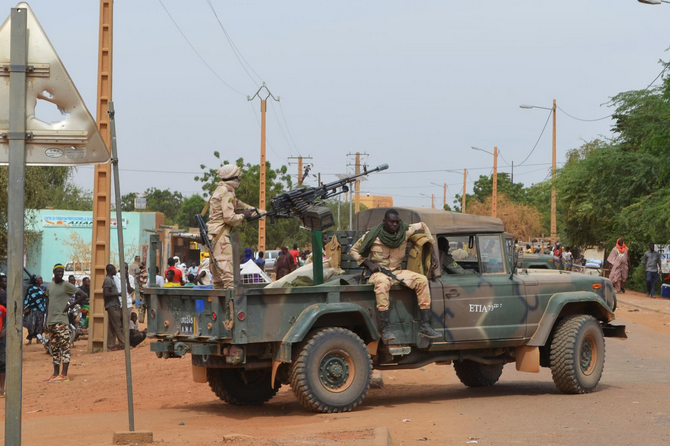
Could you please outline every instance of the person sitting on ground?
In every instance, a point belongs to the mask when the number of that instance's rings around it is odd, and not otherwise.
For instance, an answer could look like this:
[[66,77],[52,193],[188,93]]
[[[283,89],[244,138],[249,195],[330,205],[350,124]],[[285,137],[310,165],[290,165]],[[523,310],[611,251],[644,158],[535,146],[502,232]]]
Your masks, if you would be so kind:
[[180,287],[181,285],[180,283],[175,281],[175,271],[171,269],[168,269],[166,273],[166,279],[164,284],[163,287]]
[[129,344],[131,347],[135,347],[141,343],[146,338],[147,334],[147,329],[140,332],[138,322],[138,317],[135,312],[131,312],[129,323]]
[[428,227],[422,222],[410,224],[401,221],[398,213],[394,208],[386,211],[382,223],[374,227],[359,239],[350,250],[350,255],[361,265],[367,268],[372,274],[368,280],[368,284],[373,284],[376,298],[377,310],[381,327],[381,338],[387,343],[394,342],[396,338],[390,328],[389,290],[394,280],[381,271],[386,269],[410,288],[416,292],[418,304],[421,312],[421,322],[419,333],[423,336],[430,338],[438,338],[443,336],[431,327],[431,299],[427,276],[410,271],[401,269],[408,240],[417,232],[423,232],[433,242],[433,238]]

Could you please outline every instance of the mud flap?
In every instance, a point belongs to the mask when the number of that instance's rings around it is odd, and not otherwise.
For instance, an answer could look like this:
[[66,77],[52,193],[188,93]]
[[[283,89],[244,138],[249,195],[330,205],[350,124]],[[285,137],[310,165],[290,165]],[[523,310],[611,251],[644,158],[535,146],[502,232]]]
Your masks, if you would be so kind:
[[601,327],[604,335],[604,337],[610,337],[622,339],[627,339],[626,330],[626,325],[616,325],[606,324]]
[[516,370],[519,371],[533,373],[540,373],[540,351],[538,346],[521,346],[516,348]]
[[192,373],[193,381],[197,383],[206,383],[207,381],[207,368],[205,367],[198,366],[192,365]]

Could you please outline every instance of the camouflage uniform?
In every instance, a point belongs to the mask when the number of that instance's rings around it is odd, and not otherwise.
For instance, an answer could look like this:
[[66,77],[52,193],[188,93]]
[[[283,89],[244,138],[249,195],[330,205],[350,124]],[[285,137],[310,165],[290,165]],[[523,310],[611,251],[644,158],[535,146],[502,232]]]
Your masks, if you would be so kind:
[[[407,242],[411,236],[421,230],[432,242],[433,238],[425,222],[410,224],[406,234],[405,241],[398,248],[390,248],[384,245],[378,237],[372,245],[369,256],[369,260],[378,265],[391,271],[400,279],[404,281],[405,285],[416,292],[419,308],[423,310],[430,309],[430,294],[427,277],[408,270],[402,270],[401,265],[405,255]],[[389,309],[389,290],[394,280],[379,271],[370,276],[368,283],[373,284],[376,298],[378,311],[385,311]],[[365,260],[358,252],[367,233],[352,246],[350,254],[360,266]]]
[[[241,182],[238,178],[225,181],[221,181],[209,201],[210,217],[207,224],[209,237],[213,240],[216,236],[220,235],[213,247],[213,255],[219,264],[217,269],[214,262],[210,262],[209,268],[212,275],[213,287],[217,289],[226,289],[233,288],[234,283],[232,249],[230,236],[232,229],[242,223],[245,219],[244,215],[235,213],[235,209],[252,209],[255,208],[237,199],[235,190]],[[241,176],[241,168],[231,165],[225,165],[218,170],[218,176],[223,179]]]
[[49,332],[49,341],[54,365],[67,364],[70,362],[71,353],[70,344],[70,330],[67,324],[57,324],[48,326]]

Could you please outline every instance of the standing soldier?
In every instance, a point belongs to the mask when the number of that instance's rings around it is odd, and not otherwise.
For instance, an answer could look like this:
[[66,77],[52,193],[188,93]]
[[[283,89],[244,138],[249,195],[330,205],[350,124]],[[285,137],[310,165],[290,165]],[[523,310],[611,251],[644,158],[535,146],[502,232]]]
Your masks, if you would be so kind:
[[[252,209],[256,209],[236,198],[235,190],[240,184],[241,168],[235,165],[223,165],[216,173],[221,180],[209,201],[210,211],[210,217],[207,225],[209,237],[213,246],[213,255],[218,264],[217,268],[214,262],[210,262],[209,268],[212,273],[213,289],[228,289],[233,288],[234,283],[232,249],[230,235],[233,228],[252,216]],[[238,215],[235,211],[242,208],[243,213]]]
[[405,255],[407,242],[411,236],[420,231],[424,232],[432,242],[433,238],[427,226],[423,222],[412,224],[401,222],[398,212],[391,208],[386,213],[382,224],[375,226],[356,242],[350,250],[350,254],[359,264],[364,266],[373,273],[367,282],[374,285],[378,314],[380,320],[382,340],[387,343],[395,341],[395,336],[390,329],[389,291],[393,281],[391,277],[380,271],[388,270],[408,287],[415,290],[421,315],[420,335],[430,338],[437,338],[442,336],[430,326],[431,316],[430,306],[431,302],[428,280],[425,276],[408,270],[402,270],[401,265]]

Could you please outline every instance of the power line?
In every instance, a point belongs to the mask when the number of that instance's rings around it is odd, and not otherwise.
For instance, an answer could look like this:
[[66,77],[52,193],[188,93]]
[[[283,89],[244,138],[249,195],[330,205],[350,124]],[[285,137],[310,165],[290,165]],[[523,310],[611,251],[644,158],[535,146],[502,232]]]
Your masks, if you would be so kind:
[[279,109],[280,107],[282,117],[287,129],[289,137],[298,153],[300,153],[294,140],[292,137],[285,115],[281,102],[279,100]]
[[217,74],[214,70],[205,60],[192,44],[181,29],[161,0],[159,2],[173,23],[176,27],[187,43],[202,62],[221,82],[233,91],[243,96],[245,96],[244,94],[233,87],[229,84]]
[[552,116],[552,110],[551,108],[549,115],[543,128],[534,146],[526,158],[521,163],[514,167],[519,167],[523,165],[529,158],[532,154],[536,148],[545,130],[546,129],[551,116]]
[[259,83],[254,79],[246,68],[242,61],[242,58],[245,63],[256,76],[263,82],[263,80],[255,71],[252,67],[247,61],[243,55],[238,49],[229,35],[225,29],[210,0],[206,0],[218,23],[235,55],[240,64],[246,73],[256,86]]
[[[274,107],[274,103],[272,100],[271,104],[272,106],[271,108],[272,110],[277,123],[278,124],[284,138],[291,152],[292,154],[293,152],[293,147],[290,142],[287,136],[286,135],[285,131],[278,117],[278,115]],[[299,151],[297,151],[298,155],[300,155],[301,156]]]
[[613,116],[613,114],[600,118],[594,119],[583,119],[575,117],[566,112],[560,107],[557,104],[557,109],[558,109],[571,118],[579,121],[588,122],[593,122],[603,120],[609,118]]
[[646,89],[650,88],[657,79],[661,77],[664,72],[668,69],[669,69],[669,63],[666,64],[666,65],[660,73],[646,88]]

